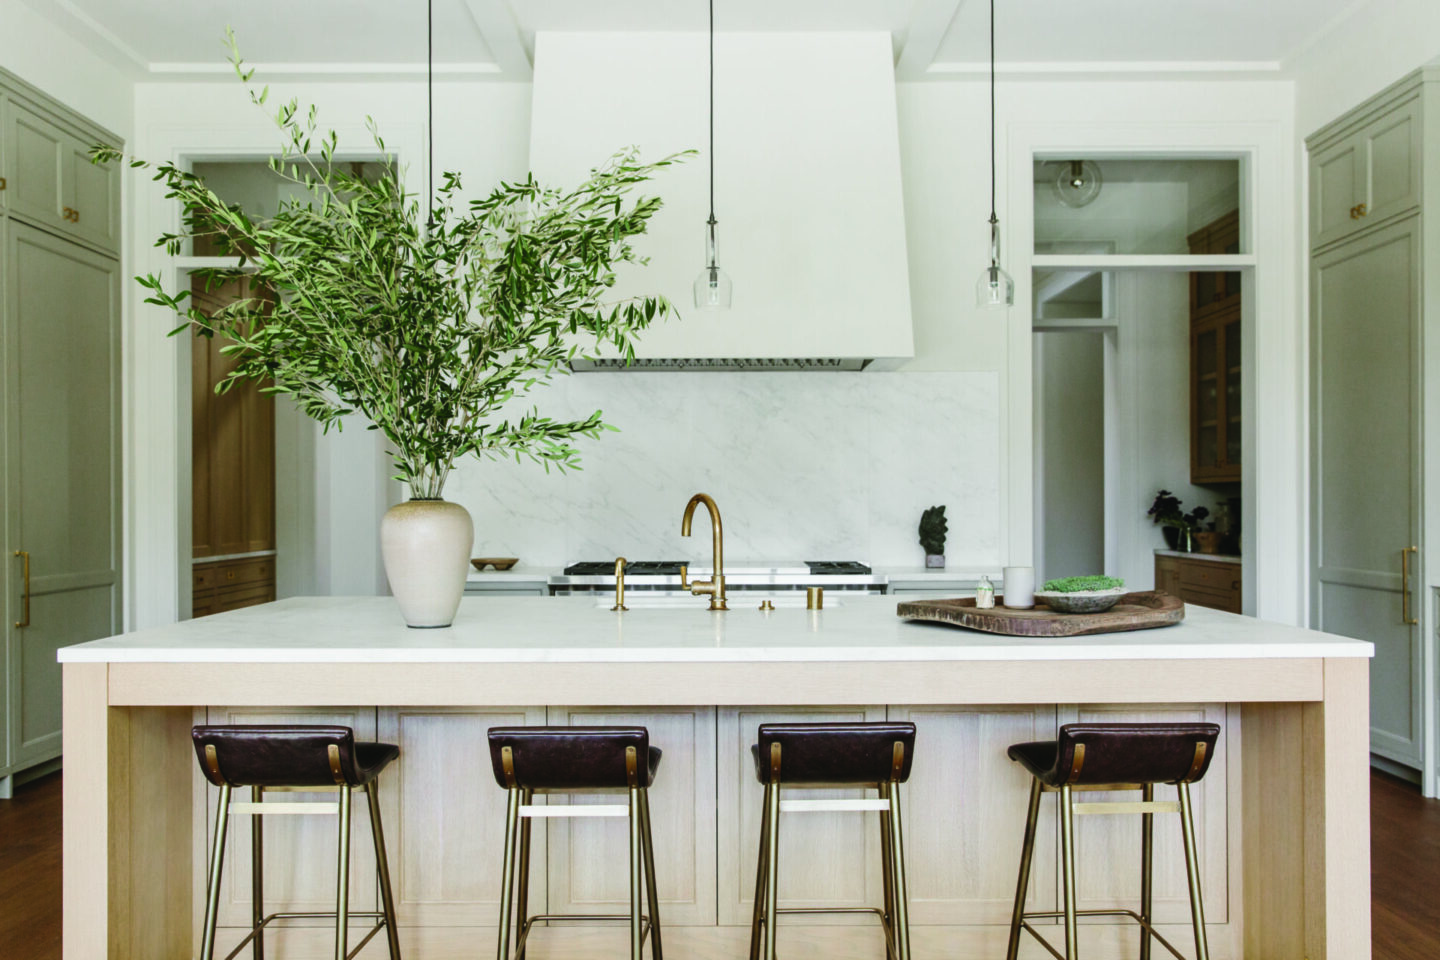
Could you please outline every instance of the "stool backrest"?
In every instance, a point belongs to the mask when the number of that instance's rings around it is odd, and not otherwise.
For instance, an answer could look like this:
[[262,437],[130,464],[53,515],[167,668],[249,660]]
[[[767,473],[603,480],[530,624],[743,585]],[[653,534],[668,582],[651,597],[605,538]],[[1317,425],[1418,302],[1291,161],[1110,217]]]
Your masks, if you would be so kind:
[[[911,773],[916,726],[907,722],[840,722],[764,724],[759,726],[755,768],[762,783],[772,783],[773,744],[780,745],[780,768],[778,782],[793,784],[873,784],[890,781],[905,782]],[[898,772],[896,743],[900,744]]]
[[577,726],[552,726],[548,727],[496,727],[489,730],[488,737],[494,775],[499,786],[561,791],[628,787],[631,781],[627,760],[627,747],[635,750],[639,786],[648,786],[647,771],[654,761],[651,757],[647,729],[643,727]]
[[192,740],[202,772],[212,784],[238,786],[288,786],[292,787],[331,786],[341,783],[358,784],[361,780],[356,770],[354,730],[344,726],[304,725],[201,725],[192,728]]
[[1056,780],[1076,785],[1195,782],[1203,777],[1213,759],[1220,728],[1214,723],[1078,723],[1061,726],[1057,743]]

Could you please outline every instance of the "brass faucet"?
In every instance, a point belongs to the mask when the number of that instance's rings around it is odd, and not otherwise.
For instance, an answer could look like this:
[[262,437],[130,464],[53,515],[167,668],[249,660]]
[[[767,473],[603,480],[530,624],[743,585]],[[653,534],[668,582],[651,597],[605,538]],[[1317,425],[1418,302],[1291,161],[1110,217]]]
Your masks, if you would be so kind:
[[697,493],[689,501],[683,514],[681,536],[690,536],[692,518],[697,505],[704,504],[710,516],[712,531],[712,545],[713,555],[712,576],[710,580],[690,582],[690,590],[693,595],[710,595],[709,610],[728,610],[723,569],[723,536],[721,516],[715,501],[707,494]]
[[629,609],[624,602],[625,586],[624,577],[627,560],[623,557],[617,557],[614,570],[616,585],[615,604],[611,607],[611,612],[623,612]]

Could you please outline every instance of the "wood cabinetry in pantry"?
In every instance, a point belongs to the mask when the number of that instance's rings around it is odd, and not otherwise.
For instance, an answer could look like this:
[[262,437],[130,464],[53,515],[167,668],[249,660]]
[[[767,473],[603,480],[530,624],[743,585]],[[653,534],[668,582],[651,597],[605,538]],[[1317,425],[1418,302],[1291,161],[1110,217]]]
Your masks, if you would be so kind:
[[[222,351],[228,342],[218,337],[192,337],[191,347],[192,435],[192,495],[193,617],[271,601],[275,598],[275,480],[274,401],[252,381],[241,381],[222,393],[215,389],[235,367],[236,359]],[[213,290],[198,276],[192,283],[192,299],[196,307],[207,314],[242,296],[265,296],[242,288],[244,281],[234,281]]]
[[[1239,482],[1241,478],[1241,443],[1243,419],[1241,377],[1241,274],[1237,272],[1194,272],[1190,274],[1191,444],[1191,481],[1196,484]],[[1190,235],[1189,242],[1191,255],[1239,253],[1239,211],[1233,211]]]

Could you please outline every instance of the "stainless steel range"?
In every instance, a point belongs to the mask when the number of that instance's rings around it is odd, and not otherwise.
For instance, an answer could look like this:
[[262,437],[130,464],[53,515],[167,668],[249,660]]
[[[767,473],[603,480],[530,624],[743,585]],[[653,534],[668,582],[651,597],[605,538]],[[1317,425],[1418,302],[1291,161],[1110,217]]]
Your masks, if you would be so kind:
[[[803,591],[806,587],[820,586],[830,590],[875,593],[884,593],[885,578],[874,574],[869,566],[855,561],[728,561],[723,565],[726,584],[730,592],[778,593],[788,591]],[[625,565],[626,590],[661,596],[688,596],[690,591],[682,587],[681,569],[688,561],[630,561]],[[611,591],[615,586],[615,564],[613,560],[579,562],[566,567],[563,576],[551,578],[550,595],[564,596]],[[711,563],[688,564],[687,576],[690,581],[711,577]]]

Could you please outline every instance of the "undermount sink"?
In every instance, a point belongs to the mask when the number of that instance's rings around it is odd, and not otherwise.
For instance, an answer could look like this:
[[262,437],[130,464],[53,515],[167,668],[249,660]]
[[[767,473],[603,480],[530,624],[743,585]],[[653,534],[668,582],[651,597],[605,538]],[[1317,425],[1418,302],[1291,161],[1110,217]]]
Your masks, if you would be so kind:
[[[705,596],[647,596],[627,593],[625,603],[627,610],[648,609],[682,609],[691,608],[702,611],[708,611],[709,598]],[[757,612],[761,602],[770,601],[776,610],[789,609],[805,609],[806,595],[798,591],[791,594],[773,595],[729,595],[728,600],[728,612]],[[594,602],[595,608],[609,611],[614,604],[614,592],[605,594]],[[826,608],[843,606],[843,599],[827,597],[823,600]]]

